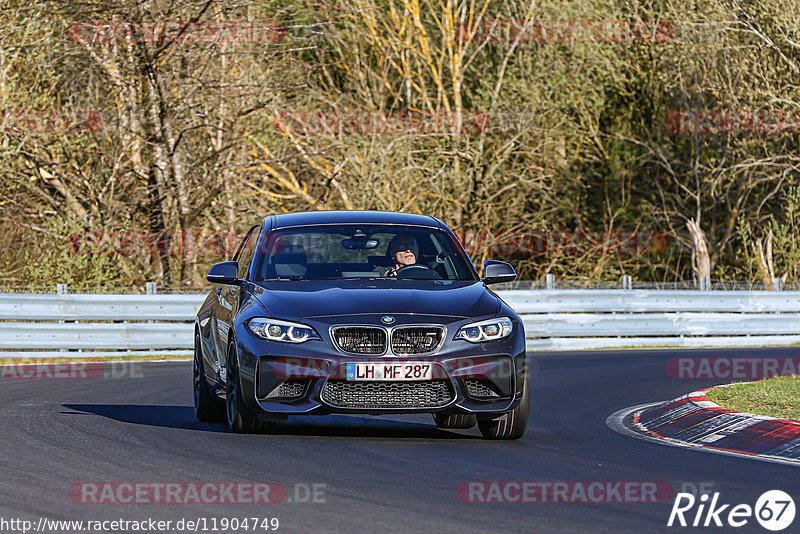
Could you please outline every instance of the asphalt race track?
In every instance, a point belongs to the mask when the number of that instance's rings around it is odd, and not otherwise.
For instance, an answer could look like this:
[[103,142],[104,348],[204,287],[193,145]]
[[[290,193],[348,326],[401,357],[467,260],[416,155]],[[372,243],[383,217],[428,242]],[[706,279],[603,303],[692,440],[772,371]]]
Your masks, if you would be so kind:
[[[800,506],[800,468],[661,445],[617,434],[606,425],[607,416],[625,407],[666,400],[725,380],[676,380],[667,375],[666,364],[678,351],[644,350],[530,354],[533,372],[532,411],[526,436],[518,442],[492,442],[481,439],[477,430],[442,431],[436,428],[429,416],[339,416],[294,418],[269,435],[233,435],[222,425],[196,422],[191,405],[191,362],[139,363],[122,376],[91,379],[1,379],[3,430],[0,437],[4,460],[0,466],[0,517],[30,519],[147,519],[172,520],[205,518],[209,532],[212,518],[279,518],[279,532],[601,532],[642,532],[687,530],[666,526],[673,498],[657,503],[591,503],[581,502],[473,503],[460,501],[456,488],[469,481],[537,481],[541,482],[652,481],[670,484],[675,490],[700,486],[720,494],[720,502],[752,505],[765,490],[779,489],[791,494]],[[85,504],[69,492],[75,483],[130,482],[276,482],[288,490],[284,502],[273,504]],[[800,348],[680,351],[680,356],[800,356]],[[736,532],[767,532],[752,519]],[[307,491],[317,485],[316,500]],[[797,530],[799,516],[787,532]]]

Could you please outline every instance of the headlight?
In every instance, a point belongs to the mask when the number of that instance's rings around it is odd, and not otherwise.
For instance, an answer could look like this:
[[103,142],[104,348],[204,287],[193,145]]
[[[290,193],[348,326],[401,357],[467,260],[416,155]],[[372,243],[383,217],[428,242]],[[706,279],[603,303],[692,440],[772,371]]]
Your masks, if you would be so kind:
[[321,339],[314,329],[309,326],[301,324],[265,318],[253,318],[248,323],[248,328],[257,336],[266,340],[294,343],[302,343],[309,340],[317,340]]
[[512,331],[512,321],[506,317],[497,318],[469,324],[459,329],[454,339],[462,339],[474,343],[500,339],[509,336]]

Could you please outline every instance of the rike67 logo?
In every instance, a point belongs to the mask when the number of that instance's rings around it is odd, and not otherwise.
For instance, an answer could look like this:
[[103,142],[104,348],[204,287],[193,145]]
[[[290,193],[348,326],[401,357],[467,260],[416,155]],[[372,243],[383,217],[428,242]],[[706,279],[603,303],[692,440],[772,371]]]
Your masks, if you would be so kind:
[[750,523],[753,518],[764,528],[771,531],[780,531],[786,529],[794,520],[796,511],[794,502],[791,496],[780,490],[771,490],[762,494],[757,500],[753,508],[748,504],[719,504],[720,493],[716,492],[711,496],[704,494],[698,498],[690,493],[677,493],[668,521],[666,526],[719,527],[726,525],[732,527],[741,527]]

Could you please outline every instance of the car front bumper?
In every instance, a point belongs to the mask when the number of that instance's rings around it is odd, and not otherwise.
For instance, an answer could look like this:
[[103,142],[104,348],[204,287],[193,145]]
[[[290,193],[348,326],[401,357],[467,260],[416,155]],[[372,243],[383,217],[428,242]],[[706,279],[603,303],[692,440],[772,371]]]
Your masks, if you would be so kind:
[[[343,356],[298,357],[262,356],[257,359],[253,388],[255,404],[264,412],[283,415],[300,414],[358,413],[380,414],[389,413],[496,413],[512,409],[519,401],[526,369],[525,353],[513,357],[509,354],[450,356],[371,358]],[[352,362],[371,362],[386,366],[407,361],[430,363],[433,367],[433,379],[421,381],[360,381],[346,380],[346,364]]]
[[[321,339],[295,344],[263,340],[253,335],[244,324],[237,325],[236,334],[243,401],[264,414],[280,416],[299,414],[360,413],[374,414],[407,413],[495,414],[513,409],[520,401],[528,374],[524,332],[518,318],[510,313],[515,326],[512,335],[498,340],[476,343],[454,339],[455,333],[464,325],[480,318],[465,318],[453,322],[451,317],[396,315],[397,323],[405,325],[428,324],[446,325],[444,341],[433,354],[397,356],[389,351],[383,357],[346,354],[337,349],[330,335],[331,326],[340,324],[340,318],[335,317],[304,321],[320,334]],[[405,361],[431,363],[434,371],[433,380],[404,383],[397,381],[347,381],[346,364],[353,362],[397,363]],[[348,324],[379,324],[379,316],[347,317]]]

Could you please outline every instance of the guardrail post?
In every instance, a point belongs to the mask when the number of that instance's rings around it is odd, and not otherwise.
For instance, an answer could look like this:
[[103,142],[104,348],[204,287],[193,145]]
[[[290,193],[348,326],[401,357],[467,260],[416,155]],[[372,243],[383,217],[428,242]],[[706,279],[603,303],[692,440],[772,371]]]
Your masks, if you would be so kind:
[[546,289],[551,290],[557,289],[556,288],[556,282],[555,275],[553,274],[547,274],[546,277]]
[[624,275],[622,278],[622,282],[623,290],[632,290],[632,276],[628,275]]
[[782,279],[780,278],[774,278],[773,281],[773,287],[775,291],[781,291],[782,289]]
[[157,294],[156,283],[157,282],[147,282],[146,285],[146,294],[150,295],[154,295]]
[[708,277],[702,276],[704,277],[700,277],[700,290],[702,291],[706,291],[710,290],[710,282]]
[[[66,295],[67,293],[67,285],[65,284],[57,284],[56,289],[57,296],[58,295]],[[57,323],[65,323],[64,319],[60,319]],[[62,348],[58,350],[60,351],[58,352],[66,352],[66,349]]]

